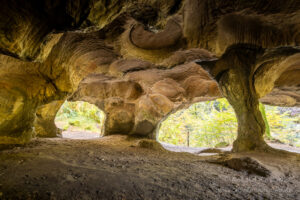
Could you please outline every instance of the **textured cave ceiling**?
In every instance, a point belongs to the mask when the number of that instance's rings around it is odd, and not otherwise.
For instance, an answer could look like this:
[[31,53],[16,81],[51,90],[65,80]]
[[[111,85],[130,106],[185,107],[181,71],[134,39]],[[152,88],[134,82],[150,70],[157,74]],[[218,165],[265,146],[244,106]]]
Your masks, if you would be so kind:
[[[220,77],[235,65],[241,65],[248,70],[243,79],[251,79],[250,84],[254,89],[255,97],[259,98],[261,102],[273,105],[290,106],[300,106],[300,0],[286,0],[283,5],[281,0],[255,0],[251,1],[237,0],[227,1],[219,0],[64,0],[1,0],[0,17],[0,134],[2,143],[13,143],[26,141],[34,134],[54,137],[58,131],[53,122],[56,112],[65,100],[82,100],[95,104],[106,113],[105,135],[120,133],[155,137],[155,130],[160,121],[170,113],[196,102],[220,98],[224,93],[219,87]],[[239,85],[240,81],[231,83]]]

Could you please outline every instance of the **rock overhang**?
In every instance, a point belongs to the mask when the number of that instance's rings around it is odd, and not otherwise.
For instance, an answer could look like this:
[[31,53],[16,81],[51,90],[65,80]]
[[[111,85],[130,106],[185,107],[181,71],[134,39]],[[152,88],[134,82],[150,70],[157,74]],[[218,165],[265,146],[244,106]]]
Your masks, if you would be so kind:
[[[5,1],[1,9],[2,21],[0,25],[0,41],[1,63],[0,69],[1,85],[0,109],[4,120],[0,120],[0,132],[5,142],[17,142],[20,135],[25,138],[32,136],[34,123],[44,121],[36,117],[43,118],[40,113],[54,102],[67,99],[84,100],[99,106],[107,115],[106,126],[107,134],[139,134],[154,139],[154,129],[164,117],[176,110],[195,102],[223,97],[217,82],[221,78],[212,76],[201,67],[208,69],[207,64],[222,57],[228,48],[237,45],[254,45],[264,49],[264,54],[252,58],[257,63],[255,87],[262,102],[275,105],[299,106],[300,67],[298,55],[281,49],[298,49],[300,38],[300,5],[298,0],[287,0],[284,5],[278,1],[253,1],[249,2],[241,1],[232,2],[219,0],[213,2],[196,0],[172,1],[105,1],[101,0],[93,1],[70,0],[58,1],[27,1],[12,0]],[[52,115],[45,118],[51,121]],[[35,129],[38,135],[41,129]],[[197,65],[200,60],[203,66]]]

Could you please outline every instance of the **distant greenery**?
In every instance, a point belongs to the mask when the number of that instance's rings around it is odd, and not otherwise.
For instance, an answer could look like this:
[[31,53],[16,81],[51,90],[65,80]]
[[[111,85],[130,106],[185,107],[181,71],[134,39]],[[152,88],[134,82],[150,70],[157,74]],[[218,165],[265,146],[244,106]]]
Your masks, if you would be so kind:
[[[232,108],[226,99],[218,99],[220,100],[198,103],[194,104],[185,110],[181,110],[171,115],[163,122],[159,131],[158,139],[160,141],[176,145],[196,147],[224,147],[232,144],[236,137],[237,129],[237,122],[235,114]],[[300,108],[287,108],[267,106],[260,105],[260,110],[264,112],[269,126],[270,134],[265,135],[266,139],[274,140],[275,139],[287,144],[300,147]],[[60,125],[62,129],[67,130],[100,132],[103,125],[105,116],[104,113],[95,106],[85,102],[68,102],[66,101],[57,114],[56,119],[56,123]]]
[[55,121],[58,124],[62,125],[61,129],[66,130],[70,129],[78,131],[89,131],[96,132],[100,133],[102,125],[103,125],[105,116],[104,117],[104,113],[95,106],[86,102],[80,102],[82,101],[74,102],[70,102],[66,101],[62,106],[58,112]]
[[273,139],[277,139],[282,142],[288,144],[298,147],[300,147],[300,108],[287,108],[281,107],[265,106],[266,108],[266,112],[267,118],[269,122],[270,127],[271,135]]
[[[160,141],[176,145],[196,147],[223,147],[232,144],[236,137],[237,131],[237,120],[233,109],[226,99],[219,99],[219,100],[193,104],[192,106],[185,110],[181,110],[170,116],[163,122],[159,131],[159,141]],[[265,106],[261,105],[260,109],[266,112],[266,117],[269,125],[270,135],[266,135],[266,139],[276,139],[289,144],[300,147],[300,111],[293,116],[292,115],[291,110],[278,107]]]

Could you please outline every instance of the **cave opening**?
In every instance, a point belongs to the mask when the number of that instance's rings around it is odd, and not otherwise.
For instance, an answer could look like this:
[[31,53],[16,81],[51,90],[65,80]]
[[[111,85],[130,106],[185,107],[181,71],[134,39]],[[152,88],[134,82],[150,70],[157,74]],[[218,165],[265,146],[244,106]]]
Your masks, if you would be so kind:
[[272,106],[260,104],[265,108],[261,109],[262,113],[266,116],[267,121],[265,137],[267,140],[271,142],[271,146],[275,148],[280,148],[286,145],[288,149],[285,150],[300,152],[300,107],[288,107]]
[[[185,109],[177,111],[169,116],[160,124],[157,137],[157,140],[163,144],[167,149],[177,151],[187,151],[200,150],[196,148],[219,148],[225,151],[231,150],[233,143],[237,137],[237,133],[238,125],[236,116],[232,107],[225,98],[224,98],[213,101],[211,101],[196,103]],[[274,148],[295,152],[300,152],[300,107],[284,107],[264,105],[260,103],[260,110],[262,113],[266,126],[266,131],[264,138],[267,143]]]
[[62,137],[70,139],[93,139],[102,137],[104,123],[105,119],[105,115],[103,111],[102,111],[96,106],[87,102],[79,101],[71,102],[66,100],[57,113],[55,118],[55,122],[56,126],[62,130]]

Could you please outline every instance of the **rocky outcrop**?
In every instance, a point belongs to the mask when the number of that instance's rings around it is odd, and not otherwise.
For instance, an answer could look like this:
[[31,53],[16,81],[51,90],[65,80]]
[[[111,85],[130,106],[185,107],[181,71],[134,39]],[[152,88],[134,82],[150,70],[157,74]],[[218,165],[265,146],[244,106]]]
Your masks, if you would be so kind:
[[264,103],[264,104],[280,106],[286,106],[291,107],[295,106],[299,107],[300,105],[300,92],[299,88],[295,87],[281,87],[277,88],[274,88],[271,93],[260,99],[260,101]]
[[218,82],[223,95],[227,98],[229,102],[234,108],[238,121],[238,136],[233,145],[233,151],[265,150],[269,149],[263,138],[263,134],[265,133],[265,124],[259,109],[259,98],[265,95],[274,88],[274,83],[285,68],[287,68],[296,61],[299,55],[300,49],[291,47],[283,48],[269,49],[267,50],[260,47],[240,44],[241,45],[234,45],[227,49],[226,51],[219,60],[199,62],[199,64],[206,65],[206,68],[210,73]]
[[132,44],[139,48],[150,50],[161,49],[170,47],[175,46],[182,37],[182,32],[181,25],[176,20],[176,19],[171,18],[166,24],[165,30],[157,33],[151,32],[153,31],[148,31],[144,29],[144,25],[140,24],[135,25],[131,28],[129,37]]
[[[29,62],[2,55],[0,60],[1,92],[1,115],[0,129],[1,143],[22,143],[29,140],[34,134],[33,124],[35,120],[37,108],[41,106],[57,100],[62,100],[75,91],[78,85],[83,78],[95,70],[100,70],[115,60],[117,56],[113,53],[112,49],[106,46],[99,36],[99,34],[88,34],[89,36],[85,34],[72,32],[63,34],[51,51],[44,62]],[[50,119],[52,117],[45,117]]]
[[[137,135],[152,138],[156,138],[155,131],[160,121],[172,112],[185,107],[195,102],[207,99],[214,99],[220,97],[220,93],[216,82],[209,77],[207,72],[193,62],[178,66],[171,69],[158,69],[158,67],[144,61],[135,60],[117,60],[119,71],[116,71],[116,62],[112,63],[106,75],[100,74],[92,74],[84,79],[80,84],[78,89],[69,100],[76,101],[81,100],[94,104],[106,113],[105,131],[103,135],[118,134],[124,134]],[[152,66],[148,68],[144,67],[140,68],[136,71],[134,69],[123,71],[128,66],[134,63],[138,66]],[[118,77],[114,77],[110,75],[121,75]],[[138,61],[141,65],[137,65]]]
[[[36,134],[42,136],[55,136],[57,130],[53,125],[53,117],[59,105],[47,112],[55,103],[66,99],[87,101],[96,105],[106,113],[105,135],[120,133],[155,138],[155,130],[160,121],[173,112],[193,103],[225,96],[235,108],[239,122],[239,134],[235,147],[236,151],[256,149],[263,144],[264,127],[257,107],[259,98],[262,102],[274,105],[299,106],[299,80],[300,8],[299,0],[288,0],[283,4],[278,0],[231,1],[189,0],[182,1],[172,0],[126,1],[88,0],[38,1],[4,0],[0,9],[0,95],[0,143],[23,143]],[[254,125],[257,131],[249,132]],[[210,76],[202,67],[210,71]],[[219,91],[217,81],[221,86]]]
[[281,1],[276,0],[270,1],[264,0],[260,1],[258,0],[245,2],[241,0],[235,1],[226,1],[218,0],[213,2],[208,0],[203,1],[195,0],[187,0],[184,7],[184,34],[190,47],[200,47],[205,48],[217,53],[218,55],[222,55],[228,47],[234,44],[244,43],[256,45],[265,48],[272,48],[280,46],[299,45],[299,11],[300,5],[299,1],[291,0],[286,1],[283,6]]
[[271,175],[271,171],[268,169],[262,164],[256,160],[250,157],[236,157],[225,156],[223,155],[222,157],[216,160],[212,161],[209,162],[217,164],[239,171],[244,171],[248,173],[249,174],[253,174],[264,177],[267,177]]
[[34,130],[37,137],[61,137],[62,130],[55,126],[55,118],[57,113],[63,104],[64,102],[63,100],[61,101],[55,101],[45,105],[40,106],[37,110],[36,113],[36,117],[34,123]]
[[45,79],[38,73],[39,63],[27,63],[8,56],[1,55],[0,63],[1,67],[0,84],[0,133],[1,143],[17,143],[18,141],[23,142],[27,141],[31,138],[33,130],[32,127],[32,123],[35,118],[35,108],[40,99],[46,99],[54,92],[54,88],[51,83],[47,83]]

